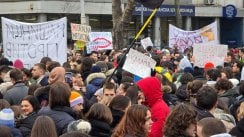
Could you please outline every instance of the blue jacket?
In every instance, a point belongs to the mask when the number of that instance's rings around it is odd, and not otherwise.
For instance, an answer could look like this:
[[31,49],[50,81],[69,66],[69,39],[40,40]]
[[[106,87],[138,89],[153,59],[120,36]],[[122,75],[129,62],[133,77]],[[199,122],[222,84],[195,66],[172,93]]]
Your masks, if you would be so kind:
[[52,109],[49,107],[44,107],[37,113],[40,115],[46,115],[52,118],[56,126],[57,132],[57,133],[59,136],[67,132],[67,127],[70,122],[74,121],[73,115],[74,117],[75,115],[71,108],[67,107],[57,107],[53,109]]
[[86,91],[87,89],[86,95],[87,99],[91,99],[91,98],[94,94],[101,86],[103,81],[106,77],[104,73],[91,73],[87,78],[87,82]]

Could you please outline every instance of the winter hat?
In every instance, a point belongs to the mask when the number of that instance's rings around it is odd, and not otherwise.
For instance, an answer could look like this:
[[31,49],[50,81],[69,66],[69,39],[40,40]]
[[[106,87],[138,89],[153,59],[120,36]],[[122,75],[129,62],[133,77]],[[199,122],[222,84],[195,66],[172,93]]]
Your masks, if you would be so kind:
[[71,122],[68,126],[67,129],[68,132],[79,131],[82,133],[89,134],[89,133],[91,130],[91,125],[88,121],[82,120],[79,120]]
[[101,68],[99,66],[95,65],[93,67],[92,65],[91,72],[92,73],[97,73],[101,72]]
[[72,107],[81,103],[82,105],[84,101],[82,96],[77,92],[76,91],[72,91],[69,100],[70,98],[70,107]]
[[12,109],[8,108],[5,108],[1,110],[0,113],[0,125],[6,126],[12,128],[14,128],[14,111],[13,113]]
[[70,85],[74,84],[73,83],[73,73],[71,72],[66,72],[65,75],[65,82],[69,84]]
[[204,69],[205,70],[211,69],[215,67],[213,63],[211,62],[207,62],[206,64],[205,62]]
[[193,68],[191,67],[185,67],[184,70],[185,73],[189,73],[193,74],[194,72]]
[[103,95],[103,88],[101,88],[97,90],[94,95],[102,97]]
[[105,61],[99,61],[95,64],[101,68],[101,72],[105,73],[106,72],[108,71],[108,67]]
[[20,69],[24,68],[23,62],[19,59],[16,59],[13,64],[13,67]]
[[240,83],[239,80],[232,78],[234,79],[229,79],[229,80],[233,85],[233,87],[235,87]]

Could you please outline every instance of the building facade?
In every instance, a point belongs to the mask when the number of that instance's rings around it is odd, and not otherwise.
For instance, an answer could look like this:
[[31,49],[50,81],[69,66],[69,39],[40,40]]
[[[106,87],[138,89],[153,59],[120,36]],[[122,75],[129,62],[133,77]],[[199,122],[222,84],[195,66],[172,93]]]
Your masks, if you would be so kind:
[[[31,0],[0,0],[0,16],[26,22],[41,22],[53,20],[66,16],[68,19],[68,23],[80,23],[81,7],[83,7],[86,15],[86,22],[92,27],[92,31],[112,31],[112,0],[85,0],[84,5],[80,5],[80,0]],[[181,0],[180,3],[181,7],[180,8],[183,24],[182,29],[189,30],[193,30],[198,29],[215,21],[217,21],[218,25],[220,44],[227,44],[231,47],[237,47],[244,46],[244,4],[243,0]],[[168,28],[169,24],[175,24],[175,17],[174,0],[165,0],[163,4],[160,8],[157,14],[150,23],[150,24],[146,29],[142,37],[147,36],[151,36],[155,45],[156,46],[162,48],[168,45]],[[150,14],[151,11],[143,7],[138,3],[135,8],[129,30],[128,29],[130,39],[134,38],[141,25]],[[228,5],[234,10],[234,14],[232,17],[228,17],[228,10],[225,12]],[[122,10],[126,5],[126,0],[122,0]],[[70,28],[68,25],[68,33],[70,33]]]

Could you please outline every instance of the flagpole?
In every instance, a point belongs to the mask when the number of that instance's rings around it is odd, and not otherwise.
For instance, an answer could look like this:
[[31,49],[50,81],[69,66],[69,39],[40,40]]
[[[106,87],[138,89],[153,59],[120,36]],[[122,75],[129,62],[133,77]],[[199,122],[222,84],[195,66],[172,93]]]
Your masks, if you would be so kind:
[[147,20],[139,31],[136,36],[131,43],[129,47],[124,53],[124,54],[118,63],[118,65],[114,70],[113,72],[108,79],[107,82],[110,82],[111,79],[117,70],[121,66],[123,61],[126,56],[126,55],[129,51],[134,45],[137,40],[140,36],[141,34],[149,23],[150,23],[151,20],[155,15],[158,10],[158,8],[155,8]]

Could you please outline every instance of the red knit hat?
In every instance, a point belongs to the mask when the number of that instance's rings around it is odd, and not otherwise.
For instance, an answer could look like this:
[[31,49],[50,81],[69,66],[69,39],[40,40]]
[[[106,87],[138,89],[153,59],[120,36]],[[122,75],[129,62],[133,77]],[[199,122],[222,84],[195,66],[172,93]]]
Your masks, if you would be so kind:
[[13,64],[13,67],[20,69],[24,68],[23,62],[19,59],[16,59]]
[[211,69],[215,67],[213,63],[211,62],[207,62],[206,64],[205,62],[204,69],[205,70]]

